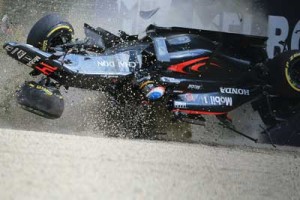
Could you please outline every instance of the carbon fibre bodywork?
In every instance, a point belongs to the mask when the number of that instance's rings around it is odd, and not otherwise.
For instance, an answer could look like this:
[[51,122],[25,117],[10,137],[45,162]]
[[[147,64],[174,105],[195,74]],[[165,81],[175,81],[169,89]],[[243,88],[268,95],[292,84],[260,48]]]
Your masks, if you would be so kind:
[[[8,43],[3,46],[10,56],[32,68],[35,72],[43,74],[57,81],[63,86],[105,90],[112,81],[122,84],[122,82],[133,78],[135,74],[139,74],[139,70],[145,72],[159,84],[168,88],[168,94],[173,96],[171,110],[176,111],[189,111],[189,113],[206,114],[224,114],[236,108],[261,94],[261,87],[255,66],[258,62],[262,62],[267,58],[259,52],[264,52],[266,38],[227,33],[180,28],[164,28],[151,25],[146,29],[147,36],[140,40],[136,38],[124,40],[102,29],[95,29],[86,24],[85,29],[86,34],[94,43],[104,49],[102,53],[69,53],[63,54],[47,53],[26,44]],[[113,44],[108,42],[113,40]]]
[[[5,43],[4,48],[9,56],[33,69],[32,75],[44,75],[49,82],[54,81],[56,86],[73,87],[105,91],[118,101],[123,102],[134,101],[138,103],[147,100],[141,87],[148,83],[159,86],[165,92],[161,102],[172,112],[176,118],[198,119],[203,122],[203,115],[215,115],[222,121],[227,118],[227,113],[248,102],[253,102],[254,109],[258,110],[263,120],[270,128],[280,123],[282,118],[287,119],[297,106],[297,101],[288,99],[277,95],[275,89],[270,85],[269,72],[267,65],[268,59],[265,51],[267,38],[237,34],[174,27],[170,28],[163,28],[152,25],[147,28],[145,37],[140,38],[135,35],[128,35],[121,31],[119,37],[101,28],[94,28],[85,24],[86,39],[82,41],[77,41],[53,47],[48,53],[27,44]],[[286,102],[290,105],[288,109],[277,105],[281,102]]]
[[171,89],[175,95],[173,106],[173,111],[177,112],[179,111],[188,114],[209,114],[218,115],[224,114],[253,99],[259,96],[262,92],[261,80],[255,67],[256,63],[263,62],[267,59],[266,54],[259,53],[264,51],[266,38],[236,34],[180,28],[165,28],[150,26],[146,32],[153,38],[154,47],[157,60],[154,71],[159,75],[159,81]]

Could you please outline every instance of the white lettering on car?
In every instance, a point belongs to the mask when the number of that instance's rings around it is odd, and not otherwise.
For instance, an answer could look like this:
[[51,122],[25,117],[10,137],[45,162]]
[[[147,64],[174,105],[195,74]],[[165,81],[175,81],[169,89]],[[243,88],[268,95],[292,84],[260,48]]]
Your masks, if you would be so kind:
[[188,84],[188,89],[195,90],[200,90],[202,87],[203,86],[190,84],[189,86]]
[[223,105],[228,106],[232,106],[233,104],[233,99],[230,97],[226,97],[214,96],[210,96],[211,104],[214,105],[218,105],[222,106]]
[[97,65],[100,67],[115,67],[115,63],[112,61],[97,61]]
[[31,61],[27,63],[27,66],[31,67],[35,64],[41,60],[41,57],[37,56],[35,57],[31,60]]
[[10,54],[15,54],[19,49],[20,48],[16,48],[10,52],[12,53]]
[[231,88],[225,88],[221,87],[220,90],[221,93],[225,94],[229,94],[242,95],[248,96],[250,95],[250,91],[247,89]]
[[106,61],[97,61],[98,68],[99,67],[113,67],[128,68],[134,68],[138,65],[137,64],[136,62],[128,62],[120,61],[122,62]]
[[174,107],[177,108],[181,108],[182,109],[187,108],[187,103],[183,102],[175,101],[174,103]]
[[23,57],[23,60],[27,61],[28,62],[29,62],[33,59],[29,56],[27,55]]
[[13,50],[15,48],[9,45],[8,44],[5,48],[5,50],[7,50],[9,52]]
[[27,53],[25,51],[21,50],[19,50],[17,54],[17,56],[19,60],[24,57]]

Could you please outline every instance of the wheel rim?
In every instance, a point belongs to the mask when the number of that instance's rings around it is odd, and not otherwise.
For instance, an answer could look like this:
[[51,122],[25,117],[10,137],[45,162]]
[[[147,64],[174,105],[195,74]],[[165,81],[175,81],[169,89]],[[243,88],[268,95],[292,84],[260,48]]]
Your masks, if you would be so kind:
[[50,49],[59,45],[65,44],[71,41],[72,39],[72,31],[71,33],[69,29],[62,29],[60,30],[52,33],[45,39],[46,45],[44,42],[42,49],[42,50],[47,51],[52,50]]
[[58,33],[54,35],[54,37],[49,38],[48,43],[48,49],[51,48],[52,48],[59,45],[65,44],[71,41],[72,37],[71,39],[70,33],[69,33],[65,31],[61,31],[61,33]]
[[287,63],[286,70],[287,79],[292,88],[297,91],[300,92],[300,58],[299,58],[292,60],[293,61]]
[[50,40],[49,41],[49,45],[50,49],[52,47],[54,47],[58,45],[64,44],[70,41],[70,36],[69,38],[67,34],[59,34],[59,35],[55,37]]

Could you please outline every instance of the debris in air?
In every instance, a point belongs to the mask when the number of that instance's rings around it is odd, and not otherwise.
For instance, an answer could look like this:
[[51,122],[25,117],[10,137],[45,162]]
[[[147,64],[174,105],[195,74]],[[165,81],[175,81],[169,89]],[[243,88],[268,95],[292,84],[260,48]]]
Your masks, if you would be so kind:
[[155,15],[160,8],[158,6],[158,8],[148,11],[140,11],[140,17],[144,19],[149,19],[154,15]]
[[11,24],[7,15],[4,15],[1,21],[1,31],[5,34],[10,34],[12,33]]

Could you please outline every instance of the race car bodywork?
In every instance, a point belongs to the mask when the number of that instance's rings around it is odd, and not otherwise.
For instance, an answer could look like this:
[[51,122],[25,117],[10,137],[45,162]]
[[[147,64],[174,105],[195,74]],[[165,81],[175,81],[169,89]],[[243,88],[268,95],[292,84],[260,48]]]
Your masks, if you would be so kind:
[[[268,38],[229,33],[175,27],[167,28],[150,25],[146,30],[146,36],[140,38],[135,35],[129,35],[121,31],[119,37],[101,28],[94,28],[85,24],[86,39],[71,41],[71,36],[74,31],[71,25],[56,15],[48,15],[40,20],[33,28],[28,37],[28,44],[6,43],[3,47],[11,57],[33,69],[32,76],[41,74],[46,78],[38,84],[43,88],[52,87],[73,87],[106,91],[119,102],[129,93],[134,95],[134,101],[142,102],[148,98],[143,92],[149,85],[154,86],[150,90],[156,87],[163,87],[165,92],[163,97],[159,99],[173,113],[175,118],[180,120],[193,119],[204,121],[203,115],[215,115],[224,123],[228,122],[227,113],[247,102],[252,102],[254,109],[258,111],[269,130],[292,117],[298,112],[298,106],[300,83],[298,75],[300,59],[300,53],[296,51],[289,51],[271,60],[267,58],[265,42]],[[49,109],[39,109],[33,104],[24,107],[30,107],[32,111],[37,110],[46,117],[56,118],[61,116],[62,111],[48,117]],[[22,92],[23,86],[18,95],[19,103],[24,106],[20,100],[26,98],[27,93]],[[48,26],[42,25],[49,21],[49,17],[52,24]],[[286,106],[280,106],[283,102]],[[35,33],[39,30],[40,34]]]

